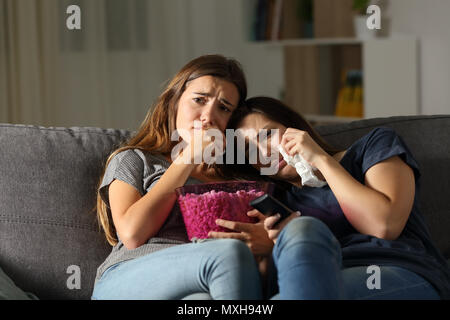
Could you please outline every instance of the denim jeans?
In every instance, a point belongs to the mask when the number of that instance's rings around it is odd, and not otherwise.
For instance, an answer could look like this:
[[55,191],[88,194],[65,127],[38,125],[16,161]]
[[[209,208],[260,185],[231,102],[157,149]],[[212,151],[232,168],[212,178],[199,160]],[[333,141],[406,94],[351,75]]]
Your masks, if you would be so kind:
[[119,263],[107,269],[96,283],[92,295],[92,299],[120,300],[125,299],[181,299],[194,293],[208,292],[213,299],[242,299],[253,300],[262,298],[262,291],[257,264],[246,244],[239,240],[231,239],[218,239],[203,242],[178,245],[165,249],[131,260]]
[[370,278],[373,272],[367,272],[369,266],[362,266],[347,268],[342,268],[342,257],[340,244],[326,225],[318,219],[311,217],[298,217],[288,223],[280,233],[273,251],[273,259],[277,275],[279,294],[273,298],[286,300],[293,299],[297,300],[336,299],[439,299],[440,297],[432,285],[420,276],[403,268],[392,266],[379,266],[379,286],[372,287]]

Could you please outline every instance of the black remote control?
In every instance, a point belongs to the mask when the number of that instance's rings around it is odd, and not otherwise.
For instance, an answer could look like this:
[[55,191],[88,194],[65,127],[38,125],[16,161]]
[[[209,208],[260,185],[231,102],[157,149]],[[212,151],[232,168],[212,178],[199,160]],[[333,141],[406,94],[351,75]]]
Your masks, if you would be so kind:
[[270,216],[278,213],[282,216],[275,225],[277,224],[287,217],[292,214],[293,210],[290,209],[278,200],[272,196],[268,194],[264,194],[264,195],[257,198],[249,202],[249,205],[258,210],[266,216]]

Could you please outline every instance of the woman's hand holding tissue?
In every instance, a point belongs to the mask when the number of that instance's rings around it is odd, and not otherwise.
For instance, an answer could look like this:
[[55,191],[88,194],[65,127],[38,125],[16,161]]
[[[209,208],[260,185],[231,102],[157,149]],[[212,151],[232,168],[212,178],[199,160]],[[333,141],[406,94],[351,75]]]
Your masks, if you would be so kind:
[[292,128],[288,128],[282,136],[281,145],[286,152],[291,156],[295,156],[296,154],[300,154],[310,165],[316,168],[319,168],[320,158],[329,157],[329,156],[311,137],[308,132]]

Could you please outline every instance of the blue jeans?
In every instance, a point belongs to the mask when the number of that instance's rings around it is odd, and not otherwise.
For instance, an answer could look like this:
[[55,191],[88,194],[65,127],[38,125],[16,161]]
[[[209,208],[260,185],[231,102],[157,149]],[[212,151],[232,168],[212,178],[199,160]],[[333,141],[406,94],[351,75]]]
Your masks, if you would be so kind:
[[92,298],[97,300],[102,299],[114,300],[131,299],[181,299],[194,293],[208,292],[213,299],[242,299],[253,300],[262,298],[262,291],[257,264],[246,244],[239,240],[231,239],[219,239],[197,243],[189,243],[175,246],[165,249],[131,260],[119,263],[107,269],[95,285]]
[[326,225],[318,219],[311,217],[298,217],[288,223],[280,233],[273,251],[274,264],[277,271],[279,294],[273,298],[285,300],[293,299],[298,300],[305,299],[309,300],[326,299],[441,299],[432,285],[420,276],[408,270],[393,266],[379,266],[379,280],[380,288],[371,286],[372,282],[369,278],[374,272],[367,272],[369,266],[362,266],[347,268],[342,268],[342,257],[340,244]]

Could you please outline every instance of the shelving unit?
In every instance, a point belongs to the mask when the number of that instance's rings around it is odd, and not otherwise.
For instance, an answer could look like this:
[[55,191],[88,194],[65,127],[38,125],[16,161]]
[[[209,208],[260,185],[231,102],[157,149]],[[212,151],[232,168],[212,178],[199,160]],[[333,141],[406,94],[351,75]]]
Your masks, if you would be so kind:
[[[267,48],[282,48],[284,68],[284,91],[283,100],[302,114],[309,120],[318,124],[325,123],[353,121],[359,119],[354,117],[336,117],[335,111],[338,92],[342,85],[342,76],[345,71],[354,70],[362,70],[363,106],[363,118],[383,117],[401,115],[415,115],[419,113],[418,80],[418,41],[412,37],[388,37],[366,40],[355,38],[353,30],[353,19],[354,13],[351,8],[352,0],[342,0],[338,2],[333,0],[313,0],[314,10],[313,18],[314,38],[302,38],[298,27],[303,23],[296,21],[293,13],[295,0],[282,0],[287,7],[280,11],[282,15],[281,26],[290,28],[280,33],[279,39],[272,40],[254,41],[252,45]],[[275,3],[279,1],[271,0]]]
[[[348,39],[334,39],[328,43],[324,40],[316,41],[304,40],[280,42],[284,49],[285,79],[285,102],[304,114],[325,116],[327,123],[333,119],[338,92],[340,85],[340,76],[343,70],[360,69],[363,73],[363,99],[364,103],[363,118],[383,117],[401,115],[415,115],[419,113],[417,49],[417,39],[409,37],[390,38],[348,42]],[[335,122],[352,121],[356,118],[339,119],[335,117]]]

